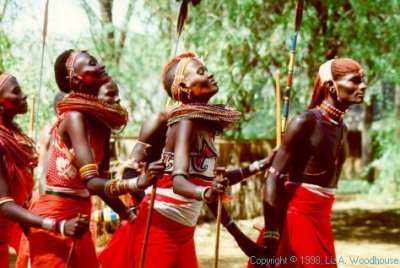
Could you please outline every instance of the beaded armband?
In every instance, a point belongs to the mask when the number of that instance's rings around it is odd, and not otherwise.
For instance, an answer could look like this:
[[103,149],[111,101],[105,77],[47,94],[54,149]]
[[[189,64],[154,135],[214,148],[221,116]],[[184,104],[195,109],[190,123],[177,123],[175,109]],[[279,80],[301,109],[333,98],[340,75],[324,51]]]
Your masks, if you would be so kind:
[[277,170],[273,167],[271,166],[268,171],[273,174],[279,179],[284,179],[284,180],[288,179],[288,174],[283,173]]
[[280,234],[278,232],[274,231],[265,231],[263,234],[263,238],[266,239],[270,239],[279,240],[280,238]]
[[99,176],[99,170],[97,164],[87,164],[83,166],[79,169],[80,176],[82,180],[86,180],[91,178],[94,177]]
[[1,205],[8,202],[15,202],[15,201],[12,197],[8,196],[6,196],[1,198],[0,199],[0,205]]
[[189,178],[189,174],[186,172],[185,171],[177,170],[178,171],[174,171],[172,174],[172,178],[179,175],[184,177],[186,177],[184,178],[188,180]]

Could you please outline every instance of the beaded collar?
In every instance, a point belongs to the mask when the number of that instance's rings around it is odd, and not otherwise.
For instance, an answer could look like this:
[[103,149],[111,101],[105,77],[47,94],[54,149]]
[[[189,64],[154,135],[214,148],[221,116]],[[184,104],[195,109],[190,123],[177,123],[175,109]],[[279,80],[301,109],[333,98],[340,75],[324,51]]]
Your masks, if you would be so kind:
[[128,113],[125,108],[124,108],[118,104],[110,104],[104,101],[99,100],[97,97],[91,95],[79,93],[70,93],[65,96],[57,105],[57,110],[59,115],[63,114],[70,111],[79,111],[83,113],[94,117],[98,119],[105,124],[111,129],[118,129],[126,125],[128,121]]
[[0,146],[6,151],[11,155],[9,155],[17,164],[31,168],[37,167],[38,162],[38,153],[34,141],[24,134],[18,129],[15,130],[11,128],[8,128],[0,124]]
[[169,126],[184,120],[189,119],[193,119],[204,120],[212,122],[217,131],[221,131],[225,128],[228,127],[239,120],[240,113],[232,108],[228,106],[217,104],[214,105],[198,103],[194,103],[192,104],[183,104],[175,108],[170,112],[169,117],[168,124]]
[[329,121],[336,125],[339,125],[343,120],[345,113],[334,106],[325,101],[324,101],[317,107],[320,109],[326,112],[326,114],[322,113],[322,116]]

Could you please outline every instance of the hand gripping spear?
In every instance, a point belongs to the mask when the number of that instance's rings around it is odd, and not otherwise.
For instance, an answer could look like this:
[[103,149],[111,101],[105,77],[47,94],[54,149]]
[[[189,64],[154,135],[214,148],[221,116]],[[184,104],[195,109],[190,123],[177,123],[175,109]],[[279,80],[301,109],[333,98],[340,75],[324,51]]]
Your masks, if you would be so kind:
[[292,84],[293,72],[295,61],[295,57],[297,42],[297,37],[299,32],[302,19],[303,7],[303,0],[297,0],[295,19],[294,24],[295,28],[295,32],[292,38],[292,42],[290,54],[290,59],[288,67],[288,74],[285,92],[284,96],[284,100],[282,114],[282,118],[281,131],[283,136],[286,126],[288,117],[289,109],[290,96]]

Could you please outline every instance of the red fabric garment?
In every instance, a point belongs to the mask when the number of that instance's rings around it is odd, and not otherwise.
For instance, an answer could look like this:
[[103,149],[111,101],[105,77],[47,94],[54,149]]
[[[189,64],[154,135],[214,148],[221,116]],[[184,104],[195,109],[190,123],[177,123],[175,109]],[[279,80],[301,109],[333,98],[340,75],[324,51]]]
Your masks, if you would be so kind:
[[[300,185],[287,184],[286,189],[288,204],[285,223],[281,232],[281,237],[276,257],[287,258],[288,262],[275,267],[308,268],[315,268],[338,267],[334,262],[335,258],[334,238],[331,226],[331,213],[334,200],[334,194],[328,197],[315,193]],[[257,244],[263,244],[262,231],[257,240]],[[291,256],[296,256],[297,260],[295,263],[289,261]],[[249,261],[247,268],[253,267]]]
[[[61,235],[52,233],[41,229],[31,228],[28,236],[30,247],[30,254],[32,267],[61,267],[65,268],[67,259],[73,239],[69,237],[61,237]],[[47,217],[59,220],[69,219],[77,216],[79,213],[89,215],[91,211],[91,203],[89,199],[83,199],[79,200],[51,195],[41,195],[31,211],[43,217]],[[86,267],[84,268],[98,267],[98,264],[94,245],[92,240],[90,230],[81,237],[75,240],[73,251],[70,263],[70,267]]]
[[[194,236],[195,227],[187,227],[173,221],[165,217],[155,210],[153,210],[152,220],[146,253],[145,268],[188,268],[186,267],[194,268],[198,267],[193,236]],[[147,218],[148,212],[148,203],[144,200],[141,205],[138,216],[133,225],[126,224],[121,226],[114,235],[111,241],[99,256],[99,260],[103,268],[131,267],[136,268],[139,266]]]

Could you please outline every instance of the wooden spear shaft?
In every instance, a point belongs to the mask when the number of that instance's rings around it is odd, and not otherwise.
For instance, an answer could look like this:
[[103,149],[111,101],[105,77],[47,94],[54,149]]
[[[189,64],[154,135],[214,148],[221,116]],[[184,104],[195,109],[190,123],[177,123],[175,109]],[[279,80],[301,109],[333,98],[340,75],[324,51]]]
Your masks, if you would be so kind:
[[279,70],[278,72],[277,70],[276,77],[276,145],[277,147],[281,145],[282,137],[282,126],[281,107],[282,107],[281,94],[280,74]]
[[152,217],[154,206],[155,199],[156,195],[157,184],[155,183],[153,186],[150,200],[148,213],[147,218],[145,231],[144,238],[143,242],[144,241],[141,254],[139,268],[143,268],[145,263],[146,253],[147,249],[148,239],[150,231],[150,228]]
[[293,73],[295,62],[295,58],[297,43],[297,39],[302,19],[303,5],[304,0],[298,0],[296,7],[296,13],[294,22],[295,26],[295,32],[292,38],[292,42],[290,54],[290,58],[288,66],[288,74],[286,86],[285,90],[283,107],[282,114],[282,126],[281,124],[282,133],[284,133],[286,126],[288,117],[289,109],[290,97],[292,85]]
[[[219,254],[220,227],[222,210],[222,194],[218,196],[217,218],[216,221],[216,235],[215,242],[214,259],[214,263],[213,267],[216,268],[218,268]],[[217,169],[217,176],[222,177],[225,175],[225,168],[221,167],[220,167],[218,168]]]

